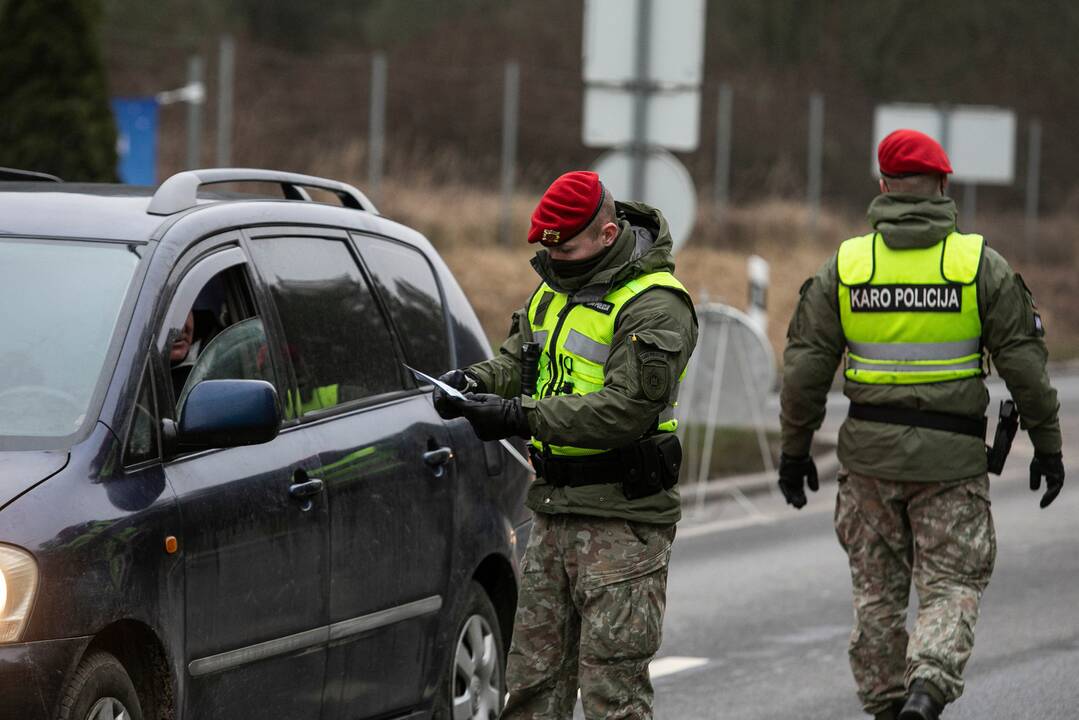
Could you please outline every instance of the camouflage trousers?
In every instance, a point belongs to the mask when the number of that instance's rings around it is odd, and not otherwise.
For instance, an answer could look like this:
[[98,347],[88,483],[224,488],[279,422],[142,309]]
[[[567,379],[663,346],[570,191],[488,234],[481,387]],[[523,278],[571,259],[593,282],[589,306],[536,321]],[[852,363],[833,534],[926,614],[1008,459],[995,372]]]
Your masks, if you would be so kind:
[[593,517],[537,513],[523,563],[521,585],[506,675],[509,694],[502,720],[564,720],[572,717],[579,687],[586,718],[651,720],[653,693],[647,666],[659,648],[665,603],[667,568],[676,527]]
[[[962,673],[972,651],[981,596],[990,579],[996,556],[996,539],[990,509],[988,476],[983,475],[959,482],[943,483],[886,481],[843,471],[840,475],[835,520],[836,533],[849,558],[853,587],[855,624],[850,638],[849,657],[862,705],[870,715],[885,710],[891,702],[903,698],[912,680],[921,678],[939,688],[949,703],[963,692]],[[912,634],[907,632],[906,621],[912,579],[918,595],[918,611]]]

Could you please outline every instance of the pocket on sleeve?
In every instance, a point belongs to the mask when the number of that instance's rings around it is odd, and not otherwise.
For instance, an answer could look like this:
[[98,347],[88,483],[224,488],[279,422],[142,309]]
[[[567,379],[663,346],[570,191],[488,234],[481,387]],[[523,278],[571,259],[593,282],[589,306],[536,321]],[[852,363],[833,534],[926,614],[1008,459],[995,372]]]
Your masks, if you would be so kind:
[[678,332],[664,329],[648,329],[631,335],[630,340],[635,351],[638,378],[641,391],[646,398],[652,401],[662,400],[670,394],[670,385],[677,379],[671,377],[672,360],[680,353],[683,347],[683,338]]

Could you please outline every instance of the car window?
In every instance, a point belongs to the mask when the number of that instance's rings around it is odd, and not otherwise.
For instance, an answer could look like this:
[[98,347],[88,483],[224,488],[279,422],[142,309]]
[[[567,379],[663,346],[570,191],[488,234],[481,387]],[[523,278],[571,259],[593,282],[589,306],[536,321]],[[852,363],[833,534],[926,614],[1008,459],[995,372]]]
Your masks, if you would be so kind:
[[210,340],[195,362],[179,395],[178,407],[182,409],[188,395],[195,385],[205,380],[232,379],[257,379],[273,383],[273,377],[268,359],[269,353],[262,320],[256,316],[227,327]]
[[278,385],[261,318],[257,313],[244,266],[233,266],[216,274],[201,288],[186,315],[186,320],[181,328],[170,333],[167,357],[173,393],[177,401],[175,417],[179,417],[186,397],[197,383],[209,379],[259,379]]
[[364,237],[359,239],[360,252],[387,307],[391,318],[399,332],[408,364],[426,373],[437,376],[449,369],[450,357],[446,321],[438,284],[431,268],[424,256],[416,250],[393,242]]
[[269,288],[282,323],[288,354],[296,377],[297,394],[289,393],[285,402],[285,417],[294,417],[331,408],[343,403],[401,389],[402,381],[392,338],[374,297],[345,241],[331,238],[297,237],[264,237],[253,239],[250,246],[254,261]]
[[155,398],[150,365],[148,363],[141,377],[139,393],[133,413],[124,450],[124,465],[131,465],[159,458],[158,427]]
[[121,309],[139,261],[140,248],[116,243],[51,241],[6,238],[0,241],[0,307],[3,314],[3,331],[0,335],[0,447],[50,447],[52,442],[73,435],[84,425],[120,316]]

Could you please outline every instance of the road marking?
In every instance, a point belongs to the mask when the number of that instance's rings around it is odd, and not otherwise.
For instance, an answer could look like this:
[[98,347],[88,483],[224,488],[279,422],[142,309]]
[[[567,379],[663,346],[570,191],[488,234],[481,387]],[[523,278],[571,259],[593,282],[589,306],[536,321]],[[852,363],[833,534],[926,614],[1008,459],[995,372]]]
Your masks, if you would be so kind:
[[649,672],[650,678],[654,680],[658,678],[674,674],[699,667],[705,665],[710,661],[706,658],[673,656],[656,659],[650,665]]

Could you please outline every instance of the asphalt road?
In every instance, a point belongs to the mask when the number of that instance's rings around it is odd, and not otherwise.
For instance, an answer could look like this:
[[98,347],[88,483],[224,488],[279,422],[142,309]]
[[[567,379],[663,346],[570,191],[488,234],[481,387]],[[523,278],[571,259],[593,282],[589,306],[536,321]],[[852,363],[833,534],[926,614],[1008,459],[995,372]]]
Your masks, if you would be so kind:
[[[846,645],[852,622],[849,569],[832,527],[836,485],[828,482],[802,512],[793,511],[772,493],[753,497],[756,515],[733,503],[713,504],[681,524],[671,563],[664,642],[654,669],[657,718],[755,720],[863,718],[847,660]],[[1027,489],[1026,470],[1033,450],[1021,433],[1003,477],[992,479],[992,500],[999,547],[995,573],[983,601],[974,654],[966,673],[966,695],[944,712],[947,720],[1077,720],[1079,709],[1079,464],[1073,465],[1063,493],[1048,510],[1038,509],[1038,496]],[[1066,460],[1079,457],[1079,381],[1063,377],[1056,383],[1061,390]]]

